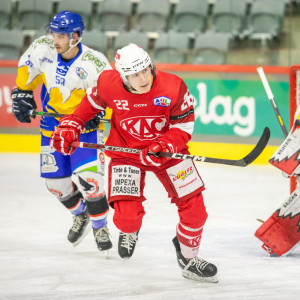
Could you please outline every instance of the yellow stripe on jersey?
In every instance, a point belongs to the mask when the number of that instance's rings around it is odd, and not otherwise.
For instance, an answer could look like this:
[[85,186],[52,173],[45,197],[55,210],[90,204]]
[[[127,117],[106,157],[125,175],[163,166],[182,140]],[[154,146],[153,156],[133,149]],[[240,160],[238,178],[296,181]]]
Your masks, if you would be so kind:
[[18,73],[16,81],[17,88],[24,90],[30,90],[32,91],[42,83],[43,83],[43,78],[42,74],[39,75],[35,77],[30,80],[29,77],[28,65],[27,67],[26,65],[18,68]]
[[80,89],[74,89],[70,94],[69,98],[64,102],[63,101],[63,97],[59,88],[55,87],[57,88],[52,88],[50,91],[50,99],[47,104],[47,110],[51,111],[50,110],[49,108],[53,108],[57,112],[63,114],[72,114],[76,108],[80,103],[82,99],[85,95],[86,93],[84,90]]

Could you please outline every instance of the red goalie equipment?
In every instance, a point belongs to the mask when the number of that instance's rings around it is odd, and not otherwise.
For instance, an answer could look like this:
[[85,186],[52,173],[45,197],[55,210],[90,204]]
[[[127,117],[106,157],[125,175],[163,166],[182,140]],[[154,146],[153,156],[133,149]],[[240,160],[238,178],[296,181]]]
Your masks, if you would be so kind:
[[292,251],[296,247],[300,240],[300,194],[299,190],[295,190],[289,197],[282,205],[279,209],[274,212],[271,217],[267,220],[259,227],[255,233],[255,236],[263,242],[262,248],[266,250],[270,255],[275,254],[279,256],[286,255]]
[[300,115],[298,110],[293,127],[284,141],[278,149],[274,154],[269,161],[270,164],[278,168],[290,176],[294,175],[298,171],[297,167],[299,166],[300,162]]

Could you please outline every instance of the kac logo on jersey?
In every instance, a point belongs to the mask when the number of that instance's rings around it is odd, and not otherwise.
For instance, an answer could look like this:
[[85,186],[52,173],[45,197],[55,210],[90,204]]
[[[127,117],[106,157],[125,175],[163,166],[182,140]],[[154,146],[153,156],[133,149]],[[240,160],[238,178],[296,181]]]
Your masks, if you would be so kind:
[[88,74],[83,68],[79,67],[76,68],[76,73],[80,78],[81,79],[86,79],[88,75]]
[[168,123],[166,117],[164,116],[141,116],[139,117],[134,117],[122,120],[120,123],[121,127],[130,134],[134,137],[140,140],[152,140],[156,138],[158,136],[162,135]]
[[159,106],[167,107],[170,106],[172,100],[166,97],[162,96],[160,97],[158,97],[153,99],[154,103],[154,105]]

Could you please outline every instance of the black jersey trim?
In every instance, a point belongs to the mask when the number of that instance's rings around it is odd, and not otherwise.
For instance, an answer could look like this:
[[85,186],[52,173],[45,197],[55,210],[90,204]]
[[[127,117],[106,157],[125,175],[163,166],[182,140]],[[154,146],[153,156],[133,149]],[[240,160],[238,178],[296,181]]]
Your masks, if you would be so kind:
[[183,114],[181,115],[174,116],[170,116],[170,120],[177,120],[182,119],[188,116],[189,115],[194,113],[194,109],[193,108]]

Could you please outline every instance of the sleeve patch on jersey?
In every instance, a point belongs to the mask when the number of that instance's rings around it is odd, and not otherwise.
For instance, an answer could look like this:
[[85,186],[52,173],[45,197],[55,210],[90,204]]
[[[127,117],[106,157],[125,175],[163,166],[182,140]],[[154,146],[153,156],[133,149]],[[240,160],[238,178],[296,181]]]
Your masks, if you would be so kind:
[[96,65],[98,73],[99,73],[104,69],[106,65],[105,62],[102,61],[93,55],[91,51],[88,51],[83,55],[82,60],[85,61],[89,61]]
[[87,73],[83,68],[79,67],[76,68],[76,73],[79,77],[81,79],[86,79],[88,75],[88,71]]
[[172,101],[172,100],[166,97],[162,96],[160,97],[154,98],[153,101],[154,105],[158,106],[169,107]]
[[33,44],[33,47],[34,49],[40,45],[47,45],[52,49],[54,49],[54,46],[53,39],[49,38],[46,36],[41,36],[41,37],[35,40]]
[[174,116],[170,116],[170,120],[177,120],[182,119],[188,116],[189,115],[194,113],[194,109],[193,108],[183,114],[181,115]]

